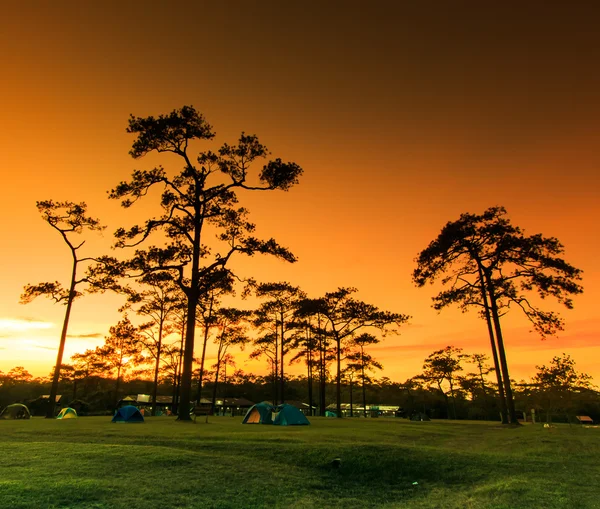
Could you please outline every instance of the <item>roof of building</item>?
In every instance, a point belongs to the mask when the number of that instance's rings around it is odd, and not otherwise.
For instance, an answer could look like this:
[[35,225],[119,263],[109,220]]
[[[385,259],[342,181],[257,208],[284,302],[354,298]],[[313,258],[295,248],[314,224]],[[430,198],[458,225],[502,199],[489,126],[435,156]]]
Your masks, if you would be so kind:
[[[286,400],[285,403],[294,406],[299,409],[308,409],[312,407],[307,403],[301,402],[303,401],[291,400]],[[317,407],[313,405],[312,408],[316,410]]]
[[[49,394],[47,395],[42,395],[41,394],[40,399],[45,399],[49,400],[50,396]],[[56,395],[55,400],[56,403],[60,402],[62,395]]]
[[[121,399],[121,402],[134,403],[147,403],[151,404],[152,400],[151,396],[140,394],[136,395],[129,395]],[[172,402],[172,396],[157,396],[156,400],[157,404],[166,405],[170,405]]]
[[245,398],[224,398],[216,401],[216,406],[231,407],[235,406],[236,407],[251,407],[255,403]]

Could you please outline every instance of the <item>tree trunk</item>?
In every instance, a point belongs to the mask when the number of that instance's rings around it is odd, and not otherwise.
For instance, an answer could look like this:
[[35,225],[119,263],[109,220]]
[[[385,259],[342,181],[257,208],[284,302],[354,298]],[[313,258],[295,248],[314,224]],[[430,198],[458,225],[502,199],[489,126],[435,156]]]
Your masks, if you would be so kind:
[[453,419],[456,420],[457,418],[456,407],[455,402],[455,398],[454,394],[453,385],[451,381],[448,383],[450,384],[450,388],[452,403]]
[[366,393],[365,378],[364,361],[362,364],[362,390],[364,415],[365,419],[367,416],[366,397]]
[[441,382],[438,381],[438,387],[440,391],[444,398],[446,406],[447,412],[447,419],[450,419],[450,408],[449,399],[444,390],[442,389]]
[[325,417],[326,413],[326,385],[325,360],[326,354],[323,348],[326,348],[326,344],[323,340],[321,333],[319,333],[319,399],[320,415]]
[[154,381],[152,399],[152,406],[151,415],[154,416],[156,415],[156,405],[158,386],[158,378],[160,363],[160,359],[162,344],[162,339],[164,319],[162,315],[159,324],[158,339],[156,360],[154,376]]
[[350,397],[350,417],[353,417],[353,384],[351,379],[349,383]]
[[337,417],[340,418],[342,417],[341,410],[341,340],[338,338],[336,338],[337,348],[337,365],[336,388],[336,403]]
[[117,370],[117,375],[115,387],[115,409],[117,408],[119,399],[118,398],[119,391],[120,385],[120,379],[121,365],[122,359],[120,359],[119,364]]
[[282,405],[285,401],[284,393],[285,389],[284,366],[284,355],[285,351],[284,344],[284,318],[283,313],[284,312],[280,313],[280,323],[280,335],[281,341],[280,364],[280,372],[281,376],[280,381],[280,398]]
[[[199,301],[197,287],[198,281],[196,276],[196,280],[192,279],[192,286],[189,293],[188,300],[187,312],[186,335],[183,356],[183,367],[181,375],[181,383],[180,398],[178,412],[178,420],[185,421],[191,421],[190,410],[192,387],[193,355],[195,334],[196,308]],[[197,273],[197,267],[195,272]]]
[[308,389],[309,411],[309,415],[313,417],[313,382],[312,375],[313,371],[312,360],[312,351],[309,346],[307,349],[307,371]]
[[183,354],[185,334],[185,326],[186,322],[185,317],[182,323],[181,336],[181,341],[179,357],[177,363],[175,375],[175,381],[173,405],[172,413],[174,414],[178,413],[179,403],[180,397],[181,379],[181,375],[183,359]]
[[495,331],[498,344],[498,350],[502,373],[509,417],[511,424],[518,424],[518,420],[515,409],[508,368],[498,311],[493,285],[489,275],[486,274],[487,285]]
[[[178,411],[178,420],[185,421],[191,421],[190,410],[190,405],[192,398],[192,380],[196,317],[196,313],[199,300],[199,268],[201,252],[201,244],[202,218],[194,226],[194,234],[192,250],[192,266],[191,271],[190,284],[186,294],[188,300],[185,344],[184,348],[183,369],[181,375],[181,396]],[[195,205],[196,218],[200,215],[200,205]]]
[[74,250],[72,248],[73,261],[73,265],[67,303],[60,340],[56,363],[54,371],[47,410],[46,414],[46,418],[53,419],[55,416],[56,398],[58,391],[58,386],[68,328],[69,320],[73,302],[75,295],[77,260]]
[[275,337],[274,342],[275,340],[274,349],[275,349],[274,354],[274,367],[273,372],[274,378],[273,382],[274,384],[273,405],[277,407],[279,399],[278,390],[279,363],[278,333],[277,324],[277,320],[275,320]]
[[220,359],[218,359],[215,376],[212,399],[211,410],[212,414],[215,415],[216,402],[217,394],[217,389],[219,376],[220,366]]
[[485,285],[483,273],[481,266],[478,264],[478,268],[480,279],[480,285],[484,307],[486,321],[491,347],[494,366],[497,380],[497,384],[501,413],[501,420],[502,424],[508,424],[508,413],[500,365],[496,345],[487,293],[485,290]]
[[202,353],[200,367],[199,372],[198,389],[196,401],[196,405],[200,405],[202,386],[203,382],[204,368],[206,348],[210,329],[208,325],[212,316],[212,312],[214,300],[214,292],[211,292],[211,298],[209,308],[208,319],[205,323],[205,328],[204,333]]

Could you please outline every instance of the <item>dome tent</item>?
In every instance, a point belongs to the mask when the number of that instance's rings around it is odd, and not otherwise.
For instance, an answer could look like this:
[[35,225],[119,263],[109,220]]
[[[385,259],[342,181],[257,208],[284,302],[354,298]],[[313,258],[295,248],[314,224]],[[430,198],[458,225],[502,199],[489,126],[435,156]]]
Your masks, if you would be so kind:
[[0,419],[30,419],[31,416],[28,407],[20,403],[16,403],[8,406],[1,411],[0,415]]
[[278,412],[273,422],[274,425],[309,425],[310,423],[306,417],[299,409],[292,405],[286,404],[285,403],[278,406],[277,409]]
[[144,418],[137,407],[131,405],[127,405],[120,408],[116,411],[113,417],[111,422],[144,422]]
[[78,418],[78,416],[76,410],[72,408],[68,407],[62,409],[56,418],[59,419],[65,419]]
[[261,402],[263,403],[258,403],[249,408],[241,424],[273,424],[272,413],[276,410],[270,403],[266,402]]

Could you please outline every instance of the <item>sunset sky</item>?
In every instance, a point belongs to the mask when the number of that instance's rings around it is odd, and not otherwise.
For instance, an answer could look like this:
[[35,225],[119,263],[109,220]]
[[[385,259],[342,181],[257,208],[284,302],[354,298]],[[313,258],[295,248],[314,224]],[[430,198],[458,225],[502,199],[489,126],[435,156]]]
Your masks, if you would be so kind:
[[[467,353],[490,352],[485,325],[475,314],[450,309],[439,314],[429,307],[437,287],[416,288],[410,280],[415,257],[434,238],[447,221],[497,205],[505,206],[512,221],[529,232],[557,237],[566,247],[565,259],[583,271],[584,294],[575,298],[575,310],[564,310],[566,331],[542,342],[515,309],[503,320],[509,365],[513,379],[531,378],[536,366],[565,351],[600,385],[600,45],[600,6],[594,2],[324,2],[141,2],[5,2],[0,36],[1,94],[0,123],[2,185],[0,189],[0,371],[22,365],[34,375],[47,375],[55,362],[64,308],[41,298],[26,306],[18,303],[24,284],[45,281],[69,282],[70,253],[59,235],[40,219],[35,200],[86,201],[91,214],[108,226],[103,236],[90,235],[84,251],[91,256],[110,252],[113,231],[160,212],[155,196],[126,211],[106,193],[135,169],[148,169],[160,163],[173,172],[180,170],[178,159],[170,154],[133,160],[128,154],[133,138],[125,132],[128,116],[158,115],[190,103],[203,113],[217,134],[215,142],[193,147],[199,150],[235,142],[241,132],[257,134],[275,156],[298,163],[305,170],[300,184],[287,193],[241,194],[241,203],[249,208],[259,236],[273,236],[300,259],[294,266],[268,258],[236,259],[231,267],[263,281],[290,281],[315,298],[342,285],[358,287],[358,297],[383,309],[413,316],[398,336],[389,336],[371,353],[385,365],[384,375],[399,382],[418,373],[427,354],[448,345],[463,347]],[[65,357],[102,344],[109,327],[118,321],[121,297],[95,294],[75,302]],[[237,366],[248,372],[263,373],[265,362],[250,362],[240,354]],[[561,310],[549,300],[548,309]]]

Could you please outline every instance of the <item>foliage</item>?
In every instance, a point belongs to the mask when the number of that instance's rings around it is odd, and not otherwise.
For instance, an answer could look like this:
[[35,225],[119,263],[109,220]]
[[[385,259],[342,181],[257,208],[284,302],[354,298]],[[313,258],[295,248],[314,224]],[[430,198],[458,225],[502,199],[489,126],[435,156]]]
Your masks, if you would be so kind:
[[546,411],[547,421],[551,420],[552,413],[559,412],[566,413],[570,418],[575,408],[574,395],[592,388],[591,377],[584,373],[577,372],[574,360],[568,355],[563,353],[562,356],[554,356],[549,365],[535,366],[538,370],[532,381],[536,387],[535,396],[539,406]]
[[263,283],[256,285],[256,297],[270,299],[261,303],[254,313],[252,324],[262,333],[254,341],[256,349],[252,352],[251,357],[255,358],[265,355],[272,368],[274,388],[273,403],[285,402],[285,356],[295,345],[292,338],[285,337],[290,333],[297,330],[300,324],[297,319],[297,311],[300,303],[307,295],[298,287],[286,282],[277,283]]
[[487,322],[498,381],[498,392],[504,408],[504,394],[512,423],[517,422],[500,321],[500,317],[513,305],[518,306],[543,338],[563,328],[563,321],[556,312],[544,310],[529,298],[530,292],[536,292],[541,299],[552,296],[569,309],[573,306],[571,296],[583,292],[580,285],[581,271],[560,258],[564,251],[562,244],[555,238],[544,237],[540,234],[527,235],[518,227],[511,224],[503,207],[491,207],[479,215],[464,213],[458,220],[447,223],[438,236],[418,255],[416,268],[413,273],[413,280],[419,287],[439,279],[446,288],[433,297],[433,307],[439,310],[456,303],[464,311],[474,307],[478,308]]
[[398,327],[408,321],[409,316],[380,310],[375,306],[354,298],[353,294],[357,292],[357,288],[340,288],[336,291],[326,293],[325,296],[316,301],[316,311],[323,315],[327,321],[327,326],[336,345],[337,371],[336,379],[337,387],[337,415],[341,417],[341,361],[344,342],[360,330],[371,328],[379,329],[384,335],[387,331],[397,333]]
[[[113,270],[104,270],[105,266],[113,266],[117,263],[111,258],[105,257],[101,260],[95,260],[89,257],[80,258],[77,251],[84,245],[85,240],[75,244],[72,238],[73,234],[79,235],[86,231],[102,231],[105,227],[100,225],[99,219],[92,218],[87,215],[87,207],[86,203],[62,202],[38,201],[36,205],[44,220],[54,229],[59,232],[69,249],[73,260],[69,288],[64,288],[58,281],[40,283],[36,285],[26,285],[21,298],[21,303],[28,303],[39,296],[45,296],[52,299],[57,303],[64,303],[66,307],[50,394],[47,417],[54,418],[54,402],[57,392],[71,309],[74,300],[83,294],[77,288],[85,284],[88,291],[101,291],[115,284],[115,274]],[[77,270],[80,263],[96,261],[96,267],[88,268],[87,275],[78,278]]]
[[[200,153],[195,165],[190,158],[187,145],[193,140],[207,140],[214,136],[212,128],[200,113],[188,105],[180,109],[158,117],[130,117],[128,132],[137,135],[130,153],[135,159],[153,151],[173,153],[181,158],[184,168],[172,178],[162,167],[144,171],[135,170],[130,181],[120,183],[108,194],[111,198],[120,200],[123,207],[127,208],[146,195],[151,188],[158,185],[162,188],[160,203],[163,211],[162,215],[128,229],[120,228],[115,233],[118,247],[138,246],[151,235],[161,233],[164,244],[137,251],[128,264],[129,268],[141,274],[152,272],[169,272],[185,294],[188,303],[179,417],[183,420],[189,420],[188,403],[191,398],[191,387],[196,317],[196,308],[202,296],[209,293],[213,285],[215,272],[224,271],[234,252],[251,256],[258,253],[269,254],[290,262],[296,261],[293,254],[273,239],[261,240],[253,236],[255,226],[248,219],[248,210],[238,206],[237,190],[287,190],[297,182],[303,170],[295,163],[284,163],[279,159],[269,160],[258,174],[259,185],[249,183],[251,165],[269,156],[267,148],[261,144],[256,136],[242,133],[237,145],[223,144],[218,152],[206,151]],[[206,238],[206,228],[214,228],[219,246],[209,245]]]

